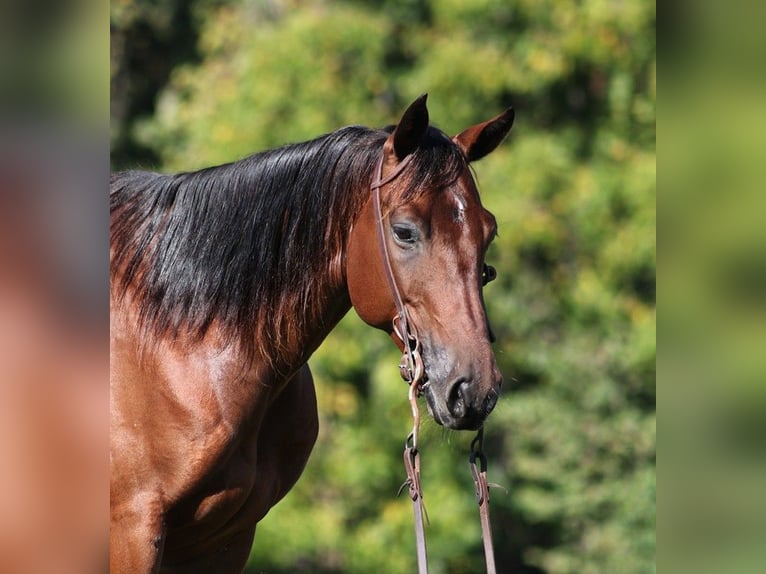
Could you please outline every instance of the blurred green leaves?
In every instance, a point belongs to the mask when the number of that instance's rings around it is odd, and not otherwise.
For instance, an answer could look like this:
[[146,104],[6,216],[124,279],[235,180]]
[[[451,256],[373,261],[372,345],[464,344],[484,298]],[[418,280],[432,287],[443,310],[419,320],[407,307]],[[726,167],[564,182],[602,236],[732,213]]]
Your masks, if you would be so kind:
[[379,16],[350,7],[328,8],[321,6],[286,12],[272,20],[246,10],[246,6],[224,8],[203,32],[201,42],[209,58],[207,66],[180,69],[174,72],[173,89],[166,92],[159,102],[156,120],[145,124],[139,133],[141,140],[161,148],[166,166],[177,169],[187,169],[239,158],[258,150],[303,140],[370,117],[379,125],[387,115],[376,108],[370,94],[385,91],[385,74],[382,68],[386,22]]

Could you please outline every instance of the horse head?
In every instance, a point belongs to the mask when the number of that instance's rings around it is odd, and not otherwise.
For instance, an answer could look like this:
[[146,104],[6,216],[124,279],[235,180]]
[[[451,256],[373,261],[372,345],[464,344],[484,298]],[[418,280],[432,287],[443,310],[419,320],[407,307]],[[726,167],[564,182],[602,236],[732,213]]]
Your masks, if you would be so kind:
[[511,109],[490,120],[471,127],[451,138],[429,125],[426,96],[421,96],[408,108],[383,144],[377,173],[372,183],[373,190],[352,228],[346,249],[346,278],[350,299],[358,315],[368,324],[388,332],[404,353],[411,346],[421,356],[424,375],[420,386],[435,422],[453,429],[478,429],[496,404],[503,381],[491,347],[492,338],[481,289],[492,271],[484,263],[485,253],[497,230],[494,216],[483,207],[469,165],[494,150],[509,132],[514,117]]

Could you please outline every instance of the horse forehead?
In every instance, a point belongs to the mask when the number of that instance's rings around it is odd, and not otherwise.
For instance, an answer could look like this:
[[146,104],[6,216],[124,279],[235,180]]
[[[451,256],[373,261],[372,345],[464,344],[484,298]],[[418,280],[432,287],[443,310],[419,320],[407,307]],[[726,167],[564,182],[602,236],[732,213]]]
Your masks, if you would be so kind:
[[456,205],[455,205],[458,215],[461,220],[464,218],[465,211],[467,207],[467,201],[463,194],[455,189],[450,189],[450,193],[451,197]]
[[491,234],[495,224],[495,219],[493,215],[483,207],[477,189],[472,183],[469,185],[458,185],[448,188],[445,193],[446,200],[451,207],[454,221],[459,224],[477,228],[487,234]]
[[[468,171],[451,184],[441,187],[435,187],[422,194],[418,198],[399,206],[414,211],[420,218],[446,222],[451,228],[455,223],[472,231],[469,235],[477,235],[491,236],[495,227],[495,218],[482,204],[479,193],[472,176]],[[480,240],[479,236],[473,239]]]
[[478,189],[472,176],[470,171],[466,170],[453,184],[447,188],[447,194],[461,209],[476,208],[483,209],[482,207]]

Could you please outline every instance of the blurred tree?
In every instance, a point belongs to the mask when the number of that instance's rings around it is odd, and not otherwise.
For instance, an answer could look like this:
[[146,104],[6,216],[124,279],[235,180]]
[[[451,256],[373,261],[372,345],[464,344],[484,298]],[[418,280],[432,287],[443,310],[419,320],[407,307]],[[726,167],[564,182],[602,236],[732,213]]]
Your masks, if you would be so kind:
[[[206,7],[199,31],[198,62],[174,66],[153,117],[137,122],[131,134],[169,169],[188,169],[228,161],[267,147],[307,139],[349,123],[379,126],[394,121],[408,101],[428,90],[432,120],[450,134],[514,105],[518,120],[509,142],[475,167],[484,202],[499,220],[499,235],[488,255],[500,277],[485,290],[497,342],[496,353],[506,378],[504,394],[487,425],[490,479],[509,490],[493,490],[492,507],[499,570],[526,573],[654,572],[655,462],[655,3],[645,0],[622,4],[593,0],[570,4],[541,0],[408,0],[321,2],[239,0]],[[404,478],[400,455],[410,415],[393,345],[351,313],[312,358],[320,404],[321,432],[309,466],[293,492],[259,525],[252,557],[253,571],[370,572],[415,570],[410,505],[394,496]],[[446,432],[430,422],[422,432],[423,478],[431,525],[428,530],[431,572],[479,572],[483,567],[479,525],[466,458],[470,435]]]
[[135,122],[154,113],[157,94],[165,87],[173,68],[182,63],[199,61],[200,57],[197,47],[199,32],[209,13],[230,0],[168,0],[160,3],[149,0],[110,0],[110,85],[111,147],[112,165],[116,169],[140,163],[157,164],[158,153],[154,144],[137,142],[133,129]]

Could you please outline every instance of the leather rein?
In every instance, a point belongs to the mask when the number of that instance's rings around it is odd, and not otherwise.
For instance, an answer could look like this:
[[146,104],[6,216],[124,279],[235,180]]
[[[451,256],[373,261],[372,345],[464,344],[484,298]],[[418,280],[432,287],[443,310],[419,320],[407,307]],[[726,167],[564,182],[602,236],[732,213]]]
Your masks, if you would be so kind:
[[[408,165],[412,156],[408,155],[383,179],[382,174],[384,157],[382,153],[376,167],[375,178],[370,186],[378,240],[385,275],[392,293],[397,312],[393,320],[393,330],[402,342],[404,350],[400,364],[400,374],[409,386],[408,397],[412,411],[413,427],[405,442],[404,461],[407,479],[400,489],[408,488],[413,507],[418,569],[419,574],[427,574],[427,552],[424,524],[428,519],[425,511],[420,476],[420,461],[418,447],[418,433],[420,421],[417,399],[428,382],[421,354],[421,347],[417,332],[409,317],[395,278],[388,249],[381,207],[380,191],[382,187],[396,179]],[[472,442],[469,462],[480,512],[486,568],[488,574],[496,574],[489,511],[489,485],[486,478],[487,460],[483,452],[483,426]],[[495,269],[485,263],[481,279],[484,285],[496,277]]]

